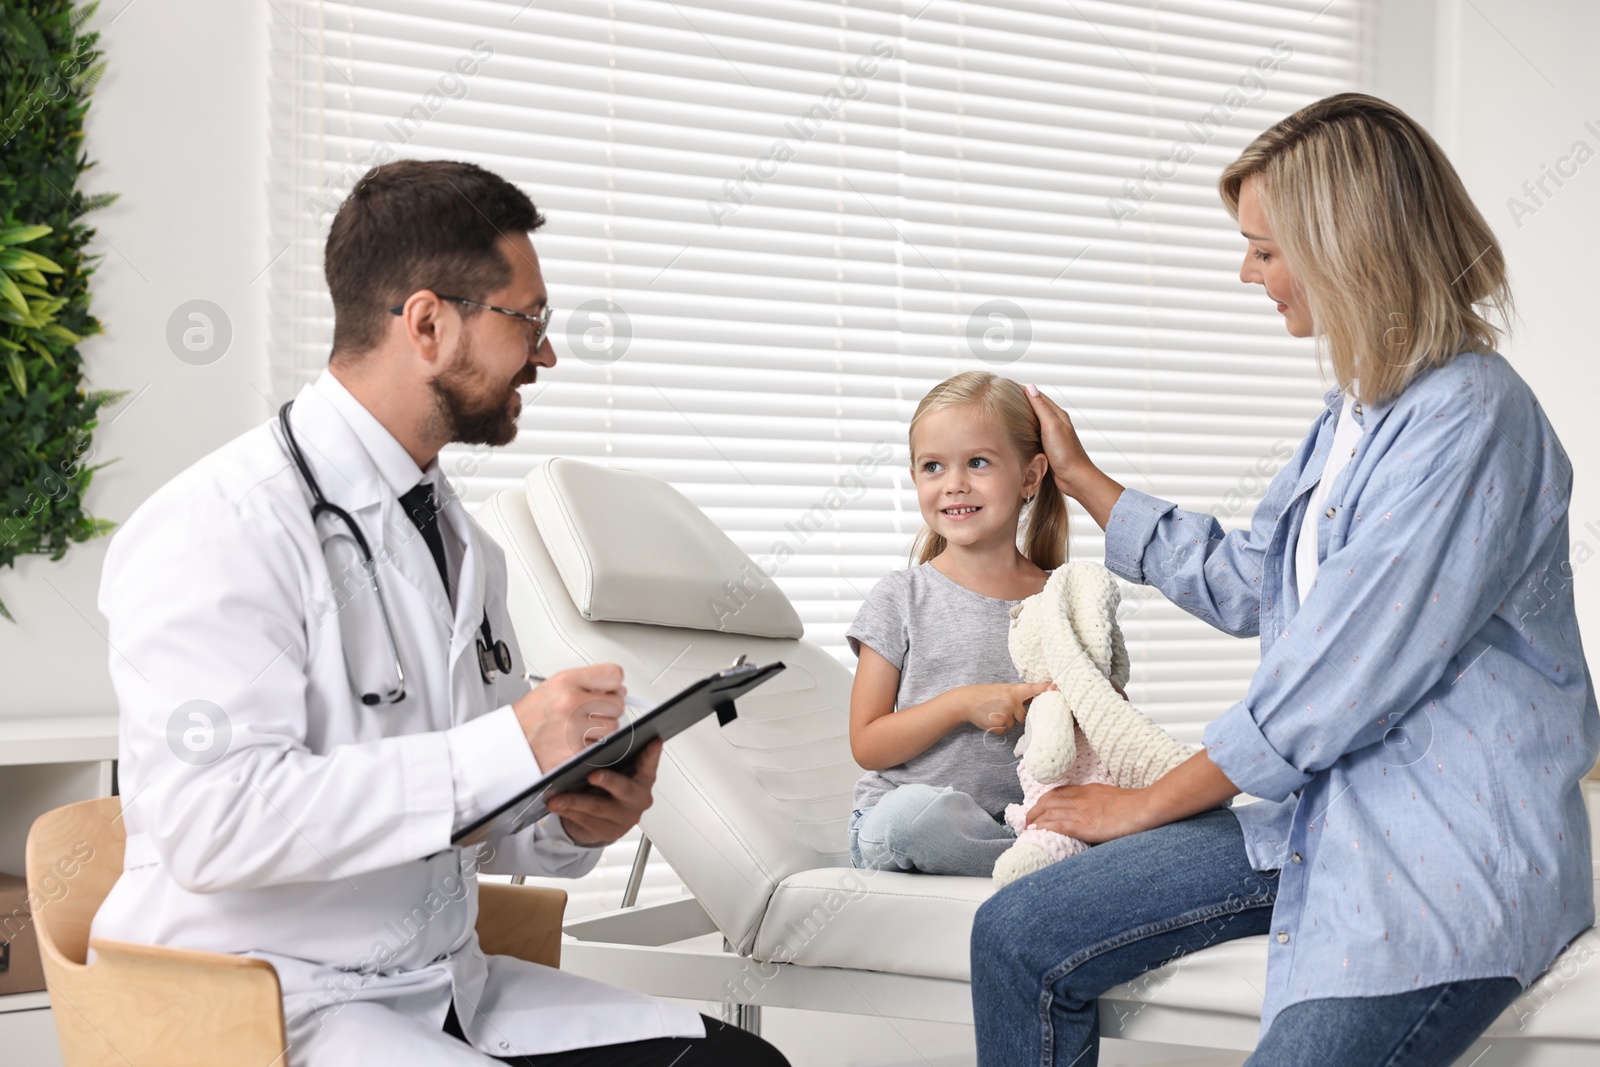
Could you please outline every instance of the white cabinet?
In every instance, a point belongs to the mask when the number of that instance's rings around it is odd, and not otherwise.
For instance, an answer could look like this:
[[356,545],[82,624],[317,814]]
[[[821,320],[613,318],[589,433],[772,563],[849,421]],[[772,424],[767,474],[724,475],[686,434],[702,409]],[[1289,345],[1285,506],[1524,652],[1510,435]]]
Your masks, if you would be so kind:
[[[117,718],[112,716],[0,719],[0,872],[24,875],[26,837],[34,819],[46,811],[72,802],[111,795],[113,762],[117,749]],[[0,996],[0,1049],[7,1067],[60,1067],[61,1062],[47,994],[41,992]]]

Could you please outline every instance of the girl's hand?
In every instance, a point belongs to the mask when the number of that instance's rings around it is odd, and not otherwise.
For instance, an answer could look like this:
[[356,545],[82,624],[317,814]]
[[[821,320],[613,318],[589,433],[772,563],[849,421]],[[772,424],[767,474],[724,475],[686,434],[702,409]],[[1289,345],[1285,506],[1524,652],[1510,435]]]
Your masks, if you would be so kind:
[[1155,827],[1158,823],[1151,815],[1148,790],[1126,789],[1104,784],[1062,785],[1043,795],[1026,816],[1026,826],[1058,832],[1093,845]]
[[1003,683],[974,685],[959,687],[959,695],[965,707],[965,720],[991,734],[1005,734],[1016,724],[1025,721],[1028,702],[1040,693],[1057,688],[1053,682]]

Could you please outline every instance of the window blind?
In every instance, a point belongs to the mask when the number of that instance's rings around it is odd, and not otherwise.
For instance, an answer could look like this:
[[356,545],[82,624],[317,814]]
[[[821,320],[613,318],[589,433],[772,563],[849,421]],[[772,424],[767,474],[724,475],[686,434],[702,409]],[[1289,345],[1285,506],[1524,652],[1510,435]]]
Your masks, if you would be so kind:
[[[333,320],[319,265],[331,213],[368,165],[399,157],[472,160],[520,184],[550,221],[533,236],[554,307],[558,365],[527,392],[518,440],[501,450],[451,448],[440,460],[470,503],[517,483],[535,463],[556,454],[647,471],[676,485],[769,572],[799,610],[809,639],[852,662],[842,636],[864,595],[887,570],[902,566],[921,522],[907,467],[906,427],[917,400],[943,377],[977,367],[1038,384],[1070,412],[1092,457],[1117,480],[1244,527],[1256,500],[1318,411],[1324,387],[1309,342],[1291,339],[1260,289],[1237,280],[1245,244],[1214,193],[1217,174],[1257,132],[1304,103],[1353,86],[1362,13],[1359,0],[852,0],[369,0],[271,0],[272,385],[281,400],[325,367]],[[1148,590],[1127,588],[1121,613],[1133,664],[1131,699],[1184,741],[1198,742],[1202,725],[1244,694],[1259,645],[1217,633]],[[1101,558],[1101,532],[1074,506],[1071,557]],[[622,882],[627,850],[613,849],[597,878]],[[671,877],[654,864],[648,887]]]

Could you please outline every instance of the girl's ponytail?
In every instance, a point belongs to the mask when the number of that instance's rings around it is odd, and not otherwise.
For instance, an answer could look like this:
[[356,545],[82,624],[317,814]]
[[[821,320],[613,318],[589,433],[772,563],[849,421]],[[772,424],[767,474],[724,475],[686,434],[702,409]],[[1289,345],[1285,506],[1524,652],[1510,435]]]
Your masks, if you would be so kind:
[[915,566],[928,562],[944,551],[947,546],[946,539],[925,524],[912,544],[911,555]]
[[1052,471],[1047,467],[1039,488],[1028,509],[1022,552],[1029,560],[1043,570],[1054,570],[1064,563],[1068,554],[1068,514],[1066,498],[1056,487]]

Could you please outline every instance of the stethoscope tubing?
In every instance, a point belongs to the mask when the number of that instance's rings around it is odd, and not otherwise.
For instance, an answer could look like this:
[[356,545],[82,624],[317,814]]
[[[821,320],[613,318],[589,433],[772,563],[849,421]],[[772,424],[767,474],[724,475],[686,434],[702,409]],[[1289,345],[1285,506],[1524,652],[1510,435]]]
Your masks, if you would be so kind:
[[[366,538],[353,518],[347,511],[327,500],[304,457],[290,424],[289,415],[294,400],[288,400],[279,408],[279,421],[290,456],[314,498],[311,512],[314,523],[323,514],[331,514],[342,522],[355,540],[368,566],[375,567],[374,558]],[[485,609],[480,626],[477,651],[481,676],[486,684],[492,684],[496,672],[510,674],[512,667],[510,652],[505,642],[494,637]],[[381,605],[387,626],[387,605]],[[396,648],[396,664],[398,669],[398,652]]]

